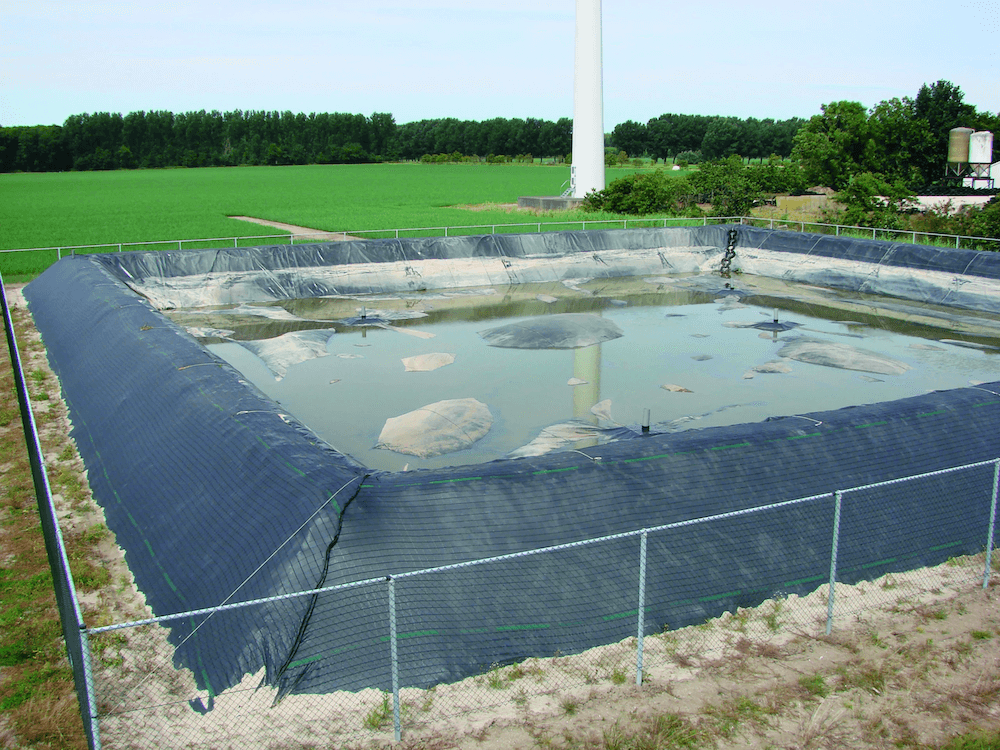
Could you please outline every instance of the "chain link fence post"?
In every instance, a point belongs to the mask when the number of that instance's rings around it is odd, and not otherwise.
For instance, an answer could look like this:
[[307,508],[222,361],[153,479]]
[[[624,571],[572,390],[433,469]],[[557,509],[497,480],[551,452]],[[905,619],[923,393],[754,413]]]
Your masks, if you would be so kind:
[[85,727],[91,740],[90,745],[91,750],[101,750],[100,727],[94,688],[94,681],[91,662],[91,653],[86,625],[80,622],[79,626],[80,640],[80,650],[82,658],[82,663],[81,667],[85,685],[86,702],[89,707],[89,715],[84,718]]
[[398,669],[397,636],[397,629],[395,605],[395,583],[391,576],[387,576],[389,613],[390,643],[391,675],[393,698],[393,713],[394,735],[396,743],[401,741],[401,726]]
[[991,506],[988,539],[987,538],[983,583],[984,590],[988,587],[991,567],[995,526],[998,492],[998,484],[1000,484],[1000,459],[997,459],[994,469]]
[[834,492],[834,500],[835,504],[833,536],[831,556],[828,597],[826,631],[826,635],[830,635],[832,631],[833,616],[835,600],[835,583],[840,526],[842,496],[842,492],[838,490]]
[[638,611],[637,619],[638,623],[637,630],[636,685],[642,685],[643,655],[645,592],[647,549],[647,531],[644,530],[641,535],[640,542]]

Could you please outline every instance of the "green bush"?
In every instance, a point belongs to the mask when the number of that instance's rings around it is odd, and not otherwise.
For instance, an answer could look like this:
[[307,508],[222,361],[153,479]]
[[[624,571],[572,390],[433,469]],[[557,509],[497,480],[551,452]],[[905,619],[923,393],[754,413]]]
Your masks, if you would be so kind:
[[684,151],[677,154],[674,159],[675,163],[685,162],[685,164],[699,164],[703,161],[703,157],[701,151]]
[[696,205],[697,192],[686,178],[671,177],[664,170],[658,170],[651,172],[628,175],[614,181],[602,191],[590,193],[585,197],[582,207],[585,211],[603,211],[623,214],[642,215],[657,214],[680,215],[700,215]]

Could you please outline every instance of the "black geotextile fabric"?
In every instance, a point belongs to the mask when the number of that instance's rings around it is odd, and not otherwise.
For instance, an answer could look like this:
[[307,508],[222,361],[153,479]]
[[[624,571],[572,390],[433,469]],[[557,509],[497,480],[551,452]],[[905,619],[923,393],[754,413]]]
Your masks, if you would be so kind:
[[880,265],[1000,279],[1000,253],[969,250],[842,236],[793,232],[782,230],[740,226],[737,256],[740,248],[755,247],[774,252],[784,252],[857,261]]
[[124,281],[212,273],[231,273],[264,270],[292,269],[363,263],[382,263],[436,259],[493,258],[536,256],[559,257],[575,253],[657,248],[667,246],[708,245],[725,244],[725,228],[715,226],[688,228],[648,228],[583,232],[565,231],[528,234],[510,234],[341,241],[336,242],[219,249],[113,253],[94,256],[96,261],[105,264]]
[[[74,435],[89,472],[90,483],[150,607],[157,616],[344,583],[356,586],[168,623],[177,664],[191,668],[200,686],[215,694],[265,666],[267,683],[286,693],[389,687],[389,576],[393,577],[401,685],[426,686],[479,673],[494,662],[570,653],[636,635],[640,537],[633,535],[586,546],[572,542],[670,524],[683,524],[648,534],[644,631],[681,627],[779,593],[808,593],[828,576],[833,522],[833,491],[1000,456],[1000,384],[936,393],[889,403],[737,426],[645,436],[575,452],[400,474],[372,473],[328,447],[110,273],[107,266],[140,268],[128,255],[64,258],[24,289],[69,406]],[[844,495],[838,580],[850,582],[982,550],[986,540],[993,467]],[[686,521],[825,493],[825,497],[701,524]],[[485,565],[454,567],[461,562],[563,544],[573,546]],[[726,228],[708,227],[699,240],[725,242]],[[617,232],[573,241],[588,250]],[[415,577],[405,573],[440,566],[444,569]]]

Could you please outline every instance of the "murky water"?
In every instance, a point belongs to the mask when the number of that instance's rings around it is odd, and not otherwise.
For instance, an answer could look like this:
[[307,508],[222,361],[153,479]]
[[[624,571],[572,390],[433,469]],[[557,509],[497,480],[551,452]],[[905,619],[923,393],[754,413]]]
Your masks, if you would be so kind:
[[[888,400],[1000,378],[997,322],[895,301],[883,309],[879,300],[745,278],[739,284],[750,296],[719,296],[721,282],[698,279],[635,279],[530,287],[465,290],[408,297],[298,300],[267,308],[173,313],[183,325],[226,330],[206,340],[210,349],[242,371],[252,382],[330,444],[371,468],[395,470],[475,463],[504,457],[530,443],[544,428],[569,422],[603,427],[630,426],[638,430],[648,409],[653,430],[672,431],[746,422]],[[493,422],[487,434],[467,449],[427,459],[374,447],[387,420],[441,400],[473,398],[488,406]],[[597,314],[619,326],[622,337],[578,349],[513,349],[488,346],[478,333],[508,322],[567,312]],[[303,328],[328,331],[330,340],[297,361],[283,353],[276,371],[238,341],[268,339]],[[866,370],[855,370],[787,358],[780,353],[787,343],[817,341],[819,352],[846,352]],[[426,372],[407,372],[402,359],[433,353],[453,354],[454,362]],[[386,319],[381,326],[353,327],[331,322],[363,313],[368,317],[427,314],[417,319]],[[880,371],[853,356],[858,348],[897,364]],[[773,321],[776,313],[780,323],[799,323],[793,330],[772,332],[747,326]]]

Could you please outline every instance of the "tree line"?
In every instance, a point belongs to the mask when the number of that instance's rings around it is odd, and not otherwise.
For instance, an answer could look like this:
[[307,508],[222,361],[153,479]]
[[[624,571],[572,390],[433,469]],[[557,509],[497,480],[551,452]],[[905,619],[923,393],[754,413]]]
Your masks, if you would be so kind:
[[0,129],[0,171],[48,171],[244,165],[369,162],[391,153],[397,126],[391,114],[376,113],[371,116],[339,113],[302,114],[240,110],[225,113],[200,111],[177,114],[165,111],[71,115],[62,126],[10,127]]
[[402,159],[419,159],[427,154],[459,154],[514,157],[526,155],[565,158],[572,148],[572,121],[567,117],[554,122],[539,119],[497,118],[485,121],[462,121],[452,118],[425,120],[398,125],[391,114],[300,113],[238,110],[232,112],[204,111],[175,114],[167,111],[133,112],[126,115],[105,112],[70,116],[62,126],[0,127],[0,172],[131,169],[140,168],[331,163],[362,163]]
[[[0,127],[0,172],[24,172],[175,167],[325,163],[361,163],[388,160],[417,160],[436,155],[504,160],[531,157],[571,160],[573,119],[501,118],[477,121],[442,118],[397,124],[392,114],[301,113],[266,111],[201,112],[138,111],[124,115],[105,112],[72,115],[60,126]],[[690,163],[737,153],[748,157],[789,156],[794,134],[804,121],[797,119],[782,121],[665,114],[642,125],[629,121],[616,126],[606,144],[633,157],[646,156],[666,160],[683,154]]]
[[766,159],[772,155],[787,157],[791,155],[794,136],[806,121],[800,118],[781,120],[692,115],[664,114],[643,124],[629,120],[616,126],[611,133],[611,145],[633,157],[648,156],[655,160],[680,159],[694,164],[704,160],[724,159],[734,155],[750,158]]

